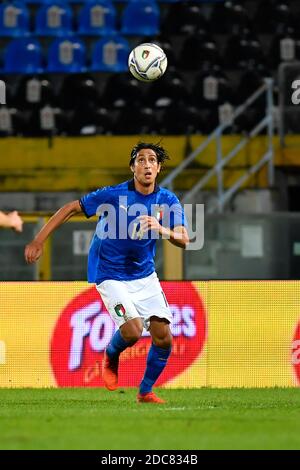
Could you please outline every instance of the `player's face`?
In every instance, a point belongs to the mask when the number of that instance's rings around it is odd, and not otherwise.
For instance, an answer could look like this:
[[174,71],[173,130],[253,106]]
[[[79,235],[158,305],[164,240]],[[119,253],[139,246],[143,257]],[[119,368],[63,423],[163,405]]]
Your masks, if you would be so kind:
[[148,186],[155,183],[155,180],[159,172],[160,172],[161,166],[157,159],[156,153],[151,149],[141,149],[138,153],[134,161],[134,163],[131,167],[133,173],[135,177],[140,184]]

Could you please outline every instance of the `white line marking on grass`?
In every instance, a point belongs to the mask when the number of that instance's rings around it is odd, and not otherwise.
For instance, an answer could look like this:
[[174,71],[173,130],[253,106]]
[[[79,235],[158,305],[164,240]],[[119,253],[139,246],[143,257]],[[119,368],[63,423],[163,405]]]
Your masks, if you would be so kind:
[[168,411],[173,410],[177,410],[175,411],[179,410],[181,411],[182,410],[186,410],[186,407],[169,407],[167,408],[166,407],[162,408],[163,410]]

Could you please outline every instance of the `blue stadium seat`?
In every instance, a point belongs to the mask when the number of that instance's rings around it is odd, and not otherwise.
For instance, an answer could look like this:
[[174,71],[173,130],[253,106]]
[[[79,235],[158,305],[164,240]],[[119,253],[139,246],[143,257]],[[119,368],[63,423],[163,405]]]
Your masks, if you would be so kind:
[[53,0],[22,0],[24,3],[29,4],[34,4],[39,5],[47,3],[49,3]]
[[112,36],[112,37],[99,40],[95,43],[92,56],[92,67],[91,67],[93,71],[99,71],[118,72],[127,71],[128,67],[128,58],[130,51],[130,47],[126,39],[119,36]]
[[42,57],[40,44],[37,40],[29,38],[19,38],[15,39],[9,43],[5,51],[4,58],[4,73],[38,73],[42,72]]
[[22,0],[24,3],[29,4],[34,4],[39,5],[47,3],[51,3],[53,1],[51,0]]
[[159,33],[159,29],[160,13],[158,5],[152,0],[144,0],[140,2],[136,1],[131,1],[124,9],[121,20],[122,24],[121,30],[122,34],[129,35],[148,36],[155,35]]
[[0,37],[17,37],[24,36],[28,34],[29,24],[29,15],[28,11],[26,7],[21,1],[15,1],[8,4],[4,4],[0,6]]
[[80,11],[78,19],[78,33],[82,35],[110,35],[116,33],[116,11],[114,6],[109,1],[105,0],[92,0],[85,4]]
[[35,34],[42,36],[64,36],[72,34],[72,10],[67,4],[60,0],[54,0],[50,2],[52,3],[47,3],[39,8],[36,14],[35,25]]
[[56,39],[50,46],[48,54],[48,63],[47,70],[50,72],[58,72],[73,73],[82,72],[86,70],[85,64],[86,60],[86,51],[84,43],[81,40],[73,38],[66,37]]

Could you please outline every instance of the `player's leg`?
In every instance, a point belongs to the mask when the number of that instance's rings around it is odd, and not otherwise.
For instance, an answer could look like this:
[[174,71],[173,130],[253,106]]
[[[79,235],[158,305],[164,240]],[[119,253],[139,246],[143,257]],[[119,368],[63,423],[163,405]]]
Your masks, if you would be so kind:
[[140,386],[138,397],[138,401],[145,401],[158,403],[163,401],[153,394],[152,389],[153,386],[164,369],[171,351],[172,337],[170,327],[172,320],[172,314],[156,274],[156,272],[143,280],[143,288],[137,292],[132,294],[133,301],[144,323],[145,328],[150,332],[152,339],[152,344],[148,354],[145,374]]
[[105,281],[96,287],[111,317],[119,328],[113,336],[104,353],[104,357],[102,365],[102,376],[105,386],[111,391],[118,388],[118,373],[119,357],[122,351],[131,346],[140,338],[143,328],[143,323],[134,305],[130,299],[126,286],[122,281]]
[[172,342],[172,336],[169,325],[169,321],[167,319],[154,316],[150,317],[150,326],[149,330],[152,338],[152,344],[148,353],[146,369],[142,382],[141,381],[138,397],[138,401],[141,402],[164,403],[164,401],[159,398],[152,392],[152,388],[155,383],[165,368],[171,352]]
[[134,318],[136,319],[129,320],[116,331],[105,351],[102,366],[102,377],[106,388],[112,391],[118,388],[118,377],[119,355],[128,347],[133,346],[140,337],[143,329],[141,318]]

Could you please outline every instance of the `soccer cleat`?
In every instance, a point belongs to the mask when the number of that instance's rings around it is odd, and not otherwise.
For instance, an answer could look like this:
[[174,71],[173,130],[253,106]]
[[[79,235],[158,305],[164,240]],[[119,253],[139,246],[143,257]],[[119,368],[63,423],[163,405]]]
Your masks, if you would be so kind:
[[116,390],[118,387],[118,366],[119,360],[114,360],[110,359],[105,350],[102,365],[102,378],[104,382],[105,387],[109,390],[112,391]]
[[166,401],[158,397],[153,393],[155,392],[149,392],[145,394],[142,394],[138,393],[137,398],[137,402],[142,403],[148,403],[165,404],[166,402]]

